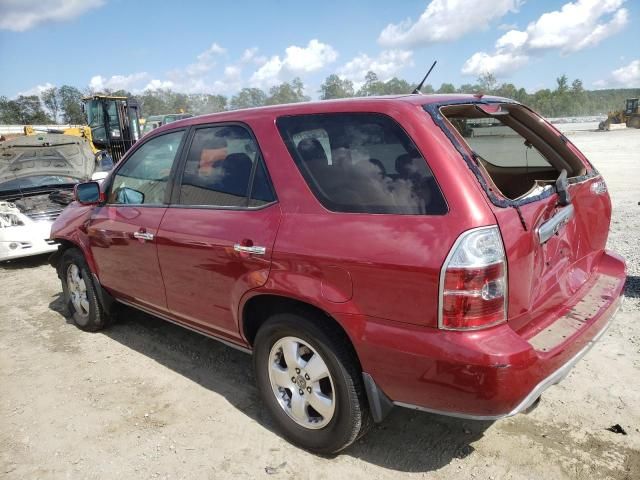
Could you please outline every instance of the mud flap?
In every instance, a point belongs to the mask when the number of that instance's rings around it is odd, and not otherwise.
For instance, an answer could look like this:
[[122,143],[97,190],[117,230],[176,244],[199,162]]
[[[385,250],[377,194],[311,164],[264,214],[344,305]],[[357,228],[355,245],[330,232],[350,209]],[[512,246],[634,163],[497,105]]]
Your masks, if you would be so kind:
[[363,379],[370,409],[374,422],[379,423],[383,421],[393,407],[393,403],[377,385],[371,376],[367,373],[363,371]]

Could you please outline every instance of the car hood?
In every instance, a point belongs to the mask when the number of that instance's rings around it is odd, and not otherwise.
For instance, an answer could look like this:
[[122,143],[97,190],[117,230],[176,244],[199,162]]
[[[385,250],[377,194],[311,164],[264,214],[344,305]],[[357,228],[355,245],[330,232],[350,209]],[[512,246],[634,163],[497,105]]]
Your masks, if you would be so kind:
[[0,143],[0,190],[2,190],[2,183],[11,180],[37,175],[55,175],[72,177],[81,180],[89,180],[96,167],[95,157],[87,140],[83,138],[75,136],[60,134],[43,133],[39,134],[18,137]]

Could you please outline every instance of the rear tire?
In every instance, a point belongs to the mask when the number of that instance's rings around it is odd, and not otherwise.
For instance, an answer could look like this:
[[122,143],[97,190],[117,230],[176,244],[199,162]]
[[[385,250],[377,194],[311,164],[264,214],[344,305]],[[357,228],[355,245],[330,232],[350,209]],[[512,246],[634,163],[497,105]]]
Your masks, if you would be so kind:
[[290,442],[312,452],[322,454],[334,454],[347,447],[367,431],[372,422],[365,393],[359,364],[351,346],[341,333],[324,325],[325,320],[315,314],[281,313],[273,315],[261,326],[256,337],[253,356],[256,379],[261,398],[283,434]]
[[626,124],[628,128],[636,128],[636,129],[640,128],[640,114],[634,114],[628,119]]
[[72,248],[65,251],[60,262],[60,274],[67,311],[77,327],[85,331],[96,332],[106,327],[109,319],[98,299],[97,291],[89,268],[80,250]]

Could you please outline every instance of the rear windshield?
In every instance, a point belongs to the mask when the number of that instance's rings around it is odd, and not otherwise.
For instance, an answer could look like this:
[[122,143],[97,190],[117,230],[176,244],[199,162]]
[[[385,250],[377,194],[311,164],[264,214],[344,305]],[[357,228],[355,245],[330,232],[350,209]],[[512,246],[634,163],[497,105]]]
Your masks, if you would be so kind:
[[544,190],[550,190],[562,171],[566,170],[568,178],[585,175],[585,166],[558,136],[541,119],[531,112],[518,105],[507,105],[488,107],[472,105],[453,105],[440,108],[442,113],[448,121],[449,126],[454,128],[472,153],[476,164],[481,171],[507,199],[518,200],[541,194]]
[[327,209],[337,212],[360,213],[440,215],[447,212],[446,203],[428,165],[410,138],[395,121],[383,115],[349,113],[345,114],[324,114],[281,117],[276,121],[281,134],[295,162],[310,188],[317,198]]

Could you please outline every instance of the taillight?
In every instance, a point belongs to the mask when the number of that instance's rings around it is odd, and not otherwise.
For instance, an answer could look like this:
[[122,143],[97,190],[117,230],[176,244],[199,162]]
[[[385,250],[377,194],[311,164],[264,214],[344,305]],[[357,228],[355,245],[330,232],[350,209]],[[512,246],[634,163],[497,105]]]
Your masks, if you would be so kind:
[[440,328],[457,330],[482,328],[506,321],[507,293],[507,265],[502,240],[497,226],[482,227],[464,232],[456,241],[443,265],[440,277],[440,289],[439,322]]

